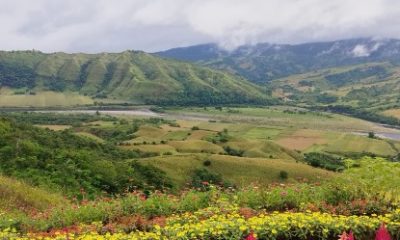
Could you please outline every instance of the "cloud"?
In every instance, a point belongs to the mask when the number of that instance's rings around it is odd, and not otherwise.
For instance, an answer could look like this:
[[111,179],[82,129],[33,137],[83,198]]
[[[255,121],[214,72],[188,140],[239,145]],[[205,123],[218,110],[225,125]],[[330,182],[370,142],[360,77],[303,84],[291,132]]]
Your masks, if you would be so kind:
[[400,38],[398,27],[400,23],[400,1],[394,0],[248,0],[122,0],[115,1],[103,0],[65,0],[61,1],[47,0],[0,0],[0,21],[3,25],[0,29],[0,49],[37,49],[49,52],[53,51],[84,52],[121,51],[128,49],[139,49],[149,51],[155,51],[173,47],[210,42],[216,42],[224,48],[231,49],[243,44],[254,44],[259,42],[294,43],[329,40],[358,37]]
[[354,57],[368,57],[370,54],[370,50],[364,45],[359,45],[361,44],[357,45],[356,45],[352,51]]

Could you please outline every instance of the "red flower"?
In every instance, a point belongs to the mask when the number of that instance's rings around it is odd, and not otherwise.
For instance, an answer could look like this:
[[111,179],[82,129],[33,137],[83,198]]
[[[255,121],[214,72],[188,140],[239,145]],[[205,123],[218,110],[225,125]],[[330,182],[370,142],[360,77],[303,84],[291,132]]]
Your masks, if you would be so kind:
[[203,181],[202,184],[206,186],[209,185],[209,182],[205,181]]
[[385,225],[383,223],[378,230],[377,229],[375,240],[391,240],[390,234],[389,233]]
[[255,237],[253,232],[252,232],[244,239],[247,240],[257,240],[256,237]]

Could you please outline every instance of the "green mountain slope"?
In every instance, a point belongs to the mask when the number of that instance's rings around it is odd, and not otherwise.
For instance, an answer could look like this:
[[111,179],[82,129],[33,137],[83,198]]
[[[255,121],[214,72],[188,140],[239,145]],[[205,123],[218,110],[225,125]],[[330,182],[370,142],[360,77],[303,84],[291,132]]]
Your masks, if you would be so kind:
[[143,52],[131,51],[126,51],[122,53],[80,54],[53,53],[49,54],[33,51],[20,51],[16,52],[0,52],[0,86],[15,89],[25,89],[34,94],[41,91],[78,92],[82,95],[98,98],[113,100],[120,100],[142,104],[205,104],[228,103],[260,103],[265,101],[265,94],[258,87],[239,77],[233,76],[227,73],[183,62],[163,59]]

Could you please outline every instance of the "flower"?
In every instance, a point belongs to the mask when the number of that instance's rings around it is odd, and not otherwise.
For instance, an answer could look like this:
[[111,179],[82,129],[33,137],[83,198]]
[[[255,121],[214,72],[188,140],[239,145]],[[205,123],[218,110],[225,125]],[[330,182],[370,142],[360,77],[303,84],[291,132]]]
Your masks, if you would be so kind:
[[386,228],[385,224],[382,224],[376,233],[376,235],[375,240],[391,240],[390,234],[389,233],[387,229]]
[[348,236],[346,232],[344,231],[340,236],[339,240],[348,240]]
[[254,232],[250,232],[250,234],[244,239],[247,240],[257,240],[254,234]]
[[355,240],[354,237],[353,233],[351,230],[348,236],[348,240]]

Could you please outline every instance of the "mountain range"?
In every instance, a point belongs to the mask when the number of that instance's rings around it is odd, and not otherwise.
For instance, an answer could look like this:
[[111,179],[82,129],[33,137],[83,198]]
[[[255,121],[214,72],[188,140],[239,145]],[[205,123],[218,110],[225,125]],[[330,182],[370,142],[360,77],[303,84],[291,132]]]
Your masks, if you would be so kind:
[[246,78],[253,82],[261,84],[268,82],[274,79],[285,77],[292,75],[320,69],[374,62],[390,62],[396,64],[400,63],[400,40],[394,39],[383,39],[360,38],[356,39],[341,40],[328,42],[305,43],[296,45],[261,43],[254,45],[247,45],[241,46],[232,51],[228,51],[221,48],[214,44],[206,44],[181,48],[177,48],[155,53],[159,56],[197,63],[201,65],[227,71]]

